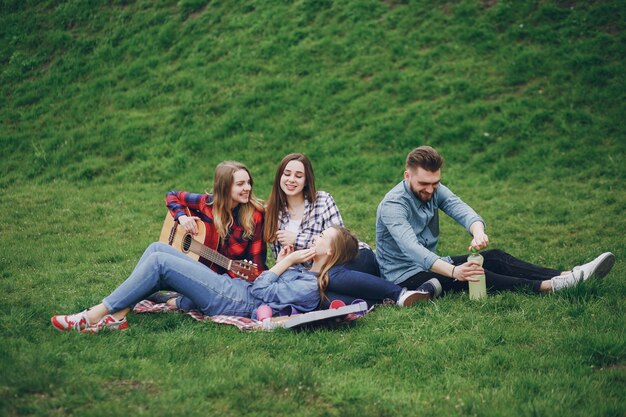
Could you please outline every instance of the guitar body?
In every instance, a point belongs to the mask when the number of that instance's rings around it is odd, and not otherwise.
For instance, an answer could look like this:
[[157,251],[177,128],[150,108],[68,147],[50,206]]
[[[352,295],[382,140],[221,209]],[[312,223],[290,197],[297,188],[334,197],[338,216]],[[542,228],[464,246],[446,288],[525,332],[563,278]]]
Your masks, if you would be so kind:
[[[173,217],[168,212],[164,221],[159,240],[160,242],[168,244],[195,260],[199,260],[200,255],[190,250],[190,243],[189,239],[193,239],[200,243],[204,243],[206,235],[206,228],[203,222],[199,220],[195,220],[198,228],[198,235],[193,236],[186,232],[184,228],[174,221]],[[175,225],[177,227],[173,229]],[[172,240],[170,244],[170,239]]]
[[206,265],[215,264],[225,269],[232,278],[238,277],[250,281],[254,281],[259,274],[257,265],[247,260],[232,260],[204,244],[207,231],[204,223],[200,220],[196,220],[198,230],[198,234],[194,236],[189,233],[173,219],[174,218],[167,212],[160,235],[159,241],[169,245],[180,251],[195,260],[202,258],[209,263]]

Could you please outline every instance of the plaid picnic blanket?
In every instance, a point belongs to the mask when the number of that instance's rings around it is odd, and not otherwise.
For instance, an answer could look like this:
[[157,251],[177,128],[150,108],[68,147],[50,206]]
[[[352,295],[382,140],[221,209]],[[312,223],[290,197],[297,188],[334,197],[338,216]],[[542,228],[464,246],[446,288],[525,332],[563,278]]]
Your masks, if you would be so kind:
[[[186,314],[198,321],[207,321],[222,324],[234,325],[243,331],[254,330],[259,330],[263,329],[263,325],[261,321],[245,317],[231,316],[223,315],[207,316],[196,310],[189,310]],[[164,303],[157,303],[147,300],[143,300],[136,304],[133,310],[136,313],[157,313],[177,311],[183,311]]]
[[[220,324],[224,324],[233,325],[243,331],[260,330],[271,330],[264,327],[261,321],[245,317],[221,315],[207,316],[196,310],[191,310],[183,313],[185,313],[198,321],[208,321]],[[136,304],[133,310],[136,313],[157,313],[181,311],[177,308],[164,303],[158,303],[148,300],[143,300]],[[350,313],[343,321],[348,322],[355,320],[361,316]],[[368,311],[373,311],[374,305]]]

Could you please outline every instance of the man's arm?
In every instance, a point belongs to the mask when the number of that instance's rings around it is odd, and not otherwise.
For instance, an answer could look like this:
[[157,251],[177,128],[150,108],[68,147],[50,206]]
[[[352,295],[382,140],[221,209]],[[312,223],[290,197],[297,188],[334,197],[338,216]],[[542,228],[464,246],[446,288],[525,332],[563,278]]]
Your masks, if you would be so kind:
[[420,265],[425,270],[429,270],[435,261],[439,259],[437,255],[429,250],[420,243],[409,221],[409,212],[410,208],[399,202],[393,201],[384,201],[380,210],[380,218],[386,227],[389,233],[403,254],[414,261],[416,265]]
[[456,266],[448,263],[440,259],[435,261],[430,270],[431,271],[437,274],[453,278],[459,281],[467,281],[478,282],[479,279],[472,278],[475,275],[485,274],[483,268],[475,262],[461,264]]
[[468,205],[446,187],[440,184],[437,195],[440,200],[438,205],[442,210],[465,228],[473,237],[471,244],[469,248],[473,247],[479,250],[487,247],[489,244],[488,236],[484,233],[485,225],[484,220]]

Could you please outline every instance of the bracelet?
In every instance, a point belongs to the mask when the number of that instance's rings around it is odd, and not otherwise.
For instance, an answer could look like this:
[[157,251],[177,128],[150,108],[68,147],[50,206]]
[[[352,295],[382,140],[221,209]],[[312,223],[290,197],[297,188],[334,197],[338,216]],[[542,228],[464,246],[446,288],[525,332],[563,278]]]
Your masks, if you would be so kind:
[[452,274],[452,278],[454,278],[454,274],[456,266],[453,266]]

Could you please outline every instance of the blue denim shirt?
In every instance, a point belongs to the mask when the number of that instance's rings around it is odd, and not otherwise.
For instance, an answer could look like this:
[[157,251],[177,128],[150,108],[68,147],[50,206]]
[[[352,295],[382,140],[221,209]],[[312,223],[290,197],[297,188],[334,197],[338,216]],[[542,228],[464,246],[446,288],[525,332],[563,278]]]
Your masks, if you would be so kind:
[[[252,297],[260,301],[259,305],[266,304],[270,306],[273,310],[276,313],[286,307],[291,306],[302,312],[306,312],[311,311],[317,308],[320,302],[320,294],[316,274],[304,269],[296,268],[289,268],[279,276],[270,270],[262,272],[256,279],[249,288],[250,293]],[[254,318],[256,313],[252,313]]]
[[485,222],[478,214],[445,186],[440,184],[434,193],[432,199],[426,203],[421,202],[413,193],[406,181],[402,181],[389,191],[377,208],[376,221],[376,256],[382,276],[386,279],[395,283],[400,283],[420,272],[429,270],[437,259],[452,263],[450,257],[439,257],[436,252],[439,234],[438,209],[440,209],[466,228],[469,233],[469,228],[475,221]]

